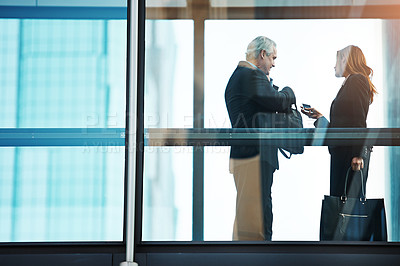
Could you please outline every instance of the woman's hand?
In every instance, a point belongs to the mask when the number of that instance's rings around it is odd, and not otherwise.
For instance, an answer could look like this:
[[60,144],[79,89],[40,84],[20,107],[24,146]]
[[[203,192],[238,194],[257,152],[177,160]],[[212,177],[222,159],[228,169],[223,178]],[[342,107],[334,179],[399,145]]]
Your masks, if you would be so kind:
[[355,157],[352,159],[351,166],[353,171],[359,171],[364,167],[364,163],[363,158],[359,157]]
[[323,116],[321,113],[314,108],[304,108],[302,105],[301,107],[301,112],[310,118],[315,119],[317,119]]

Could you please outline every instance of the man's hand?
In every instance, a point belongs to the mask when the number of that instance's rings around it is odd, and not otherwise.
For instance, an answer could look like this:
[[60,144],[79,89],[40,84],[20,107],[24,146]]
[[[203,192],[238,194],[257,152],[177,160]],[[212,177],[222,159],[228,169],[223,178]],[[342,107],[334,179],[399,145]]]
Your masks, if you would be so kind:
[[353,171],[359,171],[364,167],[364,163],[363,158],[359,157],[355,157],[352,159],[351,166]]

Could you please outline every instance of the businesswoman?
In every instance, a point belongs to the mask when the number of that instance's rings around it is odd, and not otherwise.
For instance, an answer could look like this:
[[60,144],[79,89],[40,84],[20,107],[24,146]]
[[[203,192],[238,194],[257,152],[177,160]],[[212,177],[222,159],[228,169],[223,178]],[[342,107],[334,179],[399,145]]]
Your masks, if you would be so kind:
[[[369,106],[373,101],[374,96],[377,92],[370,78],[373,74],[373,70],[367,66],[365,56],[359,47],[351,45],[337,52],[337,56],[335,70],[335,76],[339,78],[345,77],[344,81],[331,105],[330,112],[330,122],[318,111],[313,108],[302,108],[302,112],[309,117],[316,119],[314,125],[317,127],[342,128],[366,128],[366,122]],[[361,190],[361,180],[359,175],[354,175],[355,171],[362,170],[365,183],[367,179],[371,147],[365,146],[329,146],[329,150],[331,157],[330,182],[330,195],[339,197],[343,195],[347,170],[351,167],[352,169],[347,186],[347,195],[350,197],[360,197],[362,193]]]

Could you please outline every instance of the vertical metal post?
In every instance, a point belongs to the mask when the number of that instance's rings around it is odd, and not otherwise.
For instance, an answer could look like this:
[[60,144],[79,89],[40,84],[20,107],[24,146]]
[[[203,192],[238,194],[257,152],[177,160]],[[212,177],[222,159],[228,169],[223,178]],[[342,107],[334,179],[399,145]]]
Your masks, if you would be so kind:
[[[200,0],[193,0],[191,5],[194,22],[194,89],[193,112],[193,128],[204,128],[204,27],[205,27],[204,23],[208,13],[209,3],[208,1]],[[193,241],[204,241],[204,147],[194,145],[193,150],[193,222],[192,237]]]
[[135,193],[136,175],[135,177],[136,169],[136,143],[137,121],[137,85],[138,45],[138,0],[128,0],[128,46],[129,44],[127,75],[128,75],[129,97],[127,100],[129,102],[128,125],[128,140],[129,138],[127,153],[128,151],[128,158],[127,165],[128,169],[127,174],[127,190],[126,229],[126,261],[119,264],[122,266],[134,266],[139,264],[134,262],[134,257],[135,239],[134,235],[135,221]]

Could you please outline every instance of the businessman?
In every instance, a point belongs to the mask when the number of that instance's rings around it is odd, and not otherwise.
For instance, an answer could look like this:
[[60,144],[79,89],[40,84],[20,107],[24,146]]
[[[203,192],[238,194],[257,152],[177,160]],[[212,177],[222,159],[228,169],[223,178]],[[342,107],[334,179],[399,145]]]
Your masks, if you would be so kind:
[[[230,78],[225,91],[225,100],[231,123],[232,128],[252,128],[265,127],[267,123],[259,124],[256,118],[259,113],[272,113],[286,111],[295,101],[295,95],[291,88],[286,87],[280,91],[272,82],[270,75],[271,70],[275,65],[275,61],[277,57],[277,51],[275,42],[264,36],[258,36],[248,44],[246,55],[246,61],[240,61],[237,67]],[[237,192],[236,203],[236,213],[233,231],[233,240],[265,240],[270,241],[272,236],[272,207],[271,190],[273,179],[273,174],[278,167],[277,147],[272,146],[242,145],[238,144],[231,147],[230,160],[230,171],[233,175]]]

